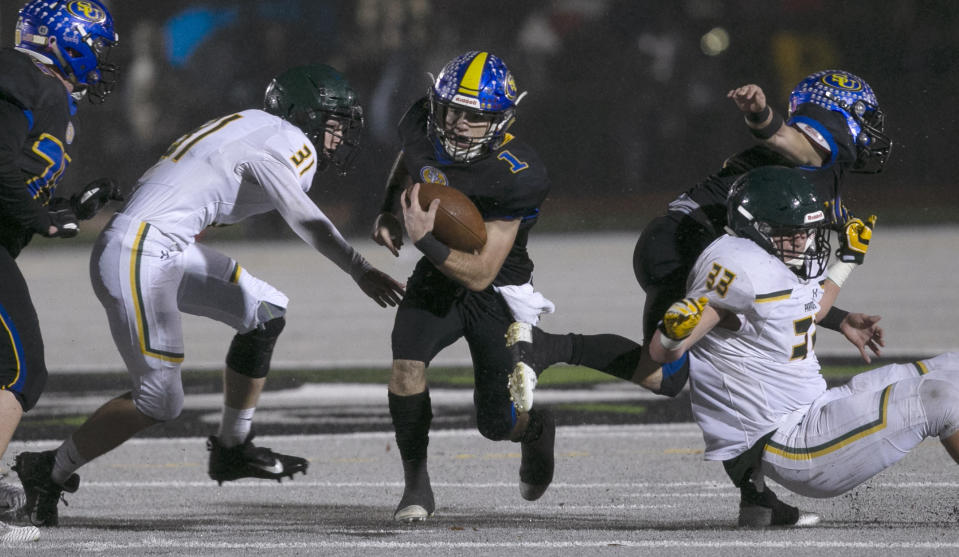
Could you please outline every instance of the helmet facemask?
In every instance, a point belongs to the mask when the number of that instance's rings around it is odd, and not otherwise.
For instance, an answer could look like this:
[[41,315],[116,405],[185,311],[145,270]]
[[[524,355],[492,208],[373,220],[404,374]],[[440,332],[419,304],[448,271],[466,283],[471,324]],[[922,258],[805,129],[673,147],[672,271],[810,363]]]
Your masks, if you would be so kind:
[[[502,143],[506,131],[514,119],[514,109],[498,112],[483,111],[446,101],[442,99],[431,88],[430,93],[430,105],[429,125],[432,132],[449,158],[454,161],[468,163],[488,154]],[[468,130],[465,135],[459,132]]]
[[779,227],[765,222],[755,222],[754,226],[768,245],[767,250],[781,260],[801,279],[805,280],[820,276],[824,271],[830,255],[829,231],[823,226],[818,224],[810,227]]
[[879,107],[862,99],[857,100],[850,105],[838,97],[827,91],[826,96],[840,107],[848,118],[852,118],[858,125],[859,131],[854,140],[857,152],[857,158],[851,169],[854,173],[878,173],[882,170],[891,150],[892,142],[884,133],[884,114]]
[[318,170],[324,170],[332,163],[339,175],[346,175],[359,152],[361,136],[364,124],[361,106],[355,106],[348,109],[340,110],[336,112],[320,113],[324,123],[320,129],[306,133],[318,151]]

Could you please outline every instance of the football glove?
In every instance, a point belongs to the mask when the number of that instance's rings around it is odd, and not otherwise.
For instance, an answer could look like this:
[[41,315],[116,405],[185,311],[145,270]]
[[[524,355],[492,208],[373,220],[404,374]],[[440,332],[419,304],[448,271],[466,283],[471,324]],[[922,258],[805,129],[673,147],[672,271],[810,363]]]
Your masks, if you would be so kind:
[[833,201],[824,201],[826,212],[830,216],[831,223],[836,230],[841,230],[852,217],[845,205],[842,203],[840,195],[838,193]]
[[47,237],[66,238],[70,238],[74,237],[78,234],[79,230],[76,216],[68,209],[53,211],[49,211],[51,224],[57,228],[57,232],[52,235],[42,234]]
[[687,338],[702,318],[702,313],[708,303],[708,298],[703,296],[698,298],[686,298],[672,304],[666,312],[659,326],[661,333],[660,340],[664,348],[668,350],[674,350],[679,347],[683,340]]
[[873,229],[877,220],[877,215],[870,215],[865,222],[857,217],[849,218],[839,235],[839,247],[837,251],[837,256],[840,261],[857,265],[862,264],[869,247]]
[[92,218],[110,201],[120,201],[124,199],[117,183],[112,178],[100,178],[87,184],[82,191],[71,197],[70,202],[71,208],[79,220],[88,220]]

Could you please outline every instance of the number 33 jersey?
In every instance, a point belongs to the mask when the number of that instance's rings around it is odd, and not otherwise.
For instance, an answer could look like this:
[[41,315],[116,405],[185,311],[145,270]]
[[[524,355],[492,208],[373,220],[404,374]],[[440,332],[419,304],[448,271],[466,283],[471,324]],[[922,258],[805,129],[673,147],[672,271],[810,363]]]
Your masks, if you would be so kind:
[[141,177],[133,194],[121,212],[135,219],[154,225],[182,245],[189,245],[206,226],[233,224],[251,216],[276,209],[297,232],[298,224],[321,216],[319,210],[305,193],[310,189],[316,170],[316,155],[314,146],[298,128],[280,118],[259,110],[247,110],[212,120],[176,140],[156,164]]
[[699,257],[689,276],[688,289],[690,297],[708,296],[711,307],[724,309],[736,315],[738,323],[718,325],[690,350],[690,372],[693,414],[704,433],[707,460],[727,460],[744,452],[761,437],[804,411],[827,388],[813,349],[816,333],[815,318],[823,292],[819,279],[801,280],[780,260],[747,239],[725,235],[712,242]]

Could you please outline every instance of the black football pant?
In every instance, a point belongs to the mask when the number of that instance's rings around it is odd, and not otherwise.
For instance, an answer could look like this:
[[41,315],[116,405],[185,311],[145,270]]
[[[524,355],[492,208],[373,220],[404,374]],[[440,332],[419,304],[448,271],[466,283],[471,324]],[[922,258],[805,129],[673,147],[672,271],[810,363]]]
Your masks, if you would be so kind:
[[391,337],[393,358],[423,362],[428,365],[440,351],[462,337],[467,341],[474,368],[474,400],[478,430],[483,436],[493,440],[507,439],[515,423],[516,415],[508,393],[507,383],[512,364],[509,352],[505,344],[505,333],[513,318],[508,306],[491,287],[482,292],[472,292],[462,287],[444,275],[425,259],[421,259],[408,282],[405,296],[398,308]]
[[37,317],[26,282],[17,264],[5,248],[0,247],[0,389],[11,391],[17,398],[24,410],[28,411],[33,408],[45,386],[47,377],[44,356],[44,348]]
[[634,250],[633,266],[636,279],[646,294],[643,316],[644,344],[649,342],[666,311],[673,303],[685,297],[687,278],[698,256],[716,238],[704,226],[687,215],[676,212],[670,212],[651,221],[642,232]]

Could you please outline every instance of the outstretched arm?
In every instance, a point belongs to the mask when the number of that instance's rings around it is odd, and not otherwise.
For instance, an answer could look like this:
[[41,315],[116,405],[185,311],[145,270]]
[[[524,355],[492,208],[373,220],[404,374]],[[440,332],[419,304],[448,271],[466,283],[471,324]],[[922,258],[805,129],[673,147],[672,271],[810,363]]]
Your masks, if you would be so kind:
[[822,166],[829,156],[818,148],[802,133],[795,128],[785,124],[781,115],[777,113],[767,104],[764,92],[757,84],[748,84],[727,92],[727,97],[733,100],[739,109],[745,116],[746,123],[753,135],[800,166]]
[[280,163],[266,160],[248,163],[245,168],[251,178],[264,188],[279,213],[298,236],[352,277],[366,294],[383,307],[397,305],[403,293],[403,286],[392,278],[376,269],[344,239],[338,230],[327,217],[300,188],[298,181],[289,168]]

